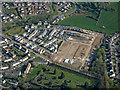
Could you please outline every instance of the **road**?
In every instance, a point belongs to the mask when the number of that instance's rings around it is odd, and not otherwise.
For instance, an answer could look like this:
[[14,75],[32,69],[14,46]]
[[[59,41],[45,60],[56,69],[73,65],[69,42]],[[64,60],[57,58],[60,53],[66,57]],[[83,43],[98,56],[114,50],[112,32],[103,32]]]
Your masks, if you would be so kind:
[[23,66],[29,62],[30,61],[36,58],[34,57],[31,58],[23,63],[22,63],[19,65],[11,69],[12,70],[16,69]]
[[10,87],[5,87],[0,84],[0,90],[2,90],[4,87],[4,89],[8,89]]
[[[40,57],[44,59],[45,60],[51,61],[49,59],[50,58],[44,57],[44,56],[39,54],[35,52],[29,48],[28,49],[29,51],[34,53],[35,55]],[[7,36],[2,34],[3,35],[0,34],[2,36],[7,38],[13,42],[14,43],[16,43],[24,47],[26,46],[24,46],[21,44],[13,40]],[[51,63],[53,62],[49,62]],[[27,48],[28,47],[26,47],[26,48]]]
[[[75,6],[75,7],[74,11],[73,11],[69,13],[65,14],[65,16],[68,16],[74,13],[77,9],[77,7],[76,2],[73,2]],[[61,16],[62,15],[57,16],[59,15],[56,15],[52,17],[51,22],[57,17]]]

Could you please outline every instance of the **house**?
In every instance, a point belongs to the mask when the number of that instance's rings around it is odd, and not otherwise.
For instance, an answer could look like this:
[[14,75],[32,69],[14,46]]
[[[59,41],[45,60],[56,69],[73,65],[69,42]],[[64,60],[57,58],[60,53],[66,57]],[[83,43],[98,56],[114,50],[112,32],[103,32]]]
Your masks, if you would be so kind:
[[26,30],[29,28],[27,24],[25,27]]
[[34,35],[35,37],[35,33],[36,34],[38,30],[36,28],[28,37],[28,39],[31,39]]
[[48,49],[52,51],[52,50],[56,48],[53,46],[49,47]]
[[27,49],[23,47],[22,46],[21,51],[22,51],[26,53],[28,53],[28,49]]
[[0,40],[0,44],[5,43],[5,41]]
[[47,34],[47,30],[45,28],[44,31],[37,37],[41,39],[43,38],[41,37],[43,37]]
[[53,43],[58,39],[54,38],[53,39],[49,41],[45,44],[44,43],[44,47],[45,47]]
[[56,53],[57,53],[57,49],[54,49],[53,52]]
[[37,25],[42,25],[42,22],[40,20]]
[[19,60],[22,62],[23,62],[29,59],[27,58],[29,57],[23,57],[25,58]]
[[48,36],[47,40],[48,38],[48,40],[52,39],[52,36]]
[[46,26],[46,28],[50,28],[51,26],[52,25],[48,24],[44,26]]
[[61,35],[65,34],[64,33],[64,30],[62,30],[58,33]]
[[23,37],[27,36],[27,33],[23,33],[22,36],[25,36]]
[[2,64],[1,69],[4,70],[9,68],[8,65],[4,64]]
[[115,77],[115,73],[114,72],[111,76],[110,74],[110,77]]
[[26,74],[28,74],[29,71],[31,66],[31,63],[28,63],[28,65],[25,71],[23,72]]
[[36,39],[37,38],[32,38],[33,43]]
[[45,50],[41,49],[41,50],[37,52],[40,54],[41,54],[45,52]]
[[7,82],[10,84],[14,85],[18,85],[18,82],[14,83],[15,82]]
[[14,17],[14,14],[12,13],[8,14],[11,16],[9,17]]
[[37,47],[37,45],[35,43],[33,46],[32,44],[30,48],[33,49]]
[[56,31],[56,29],[54,29],[48,34],[51,36],[53,36]]
[[69,59],[65,59],[64,62],[64,63],[68,63],[69,61]]
[[28,47],[29,46],[33,43],[29,42],[27,42],[25,45]]
[[17,56],[12,52],[9,52],[8,54],[9,56],[14,58],[15,57]]
[[6,83],[6,80],[2,79],[3,80],[0,80],[1,85],[3,82],[3,84]]
[[44,25],[47,25],[49,23],[46,21],[45,20]]
[[22,45],[17,44],[14,44],[15,47],[19,49],[23,48],[20,46]]
[[7,62],[12,61],[12,58],[11,58],[4,60],[4,62]]
[[40,39],[37,39],[35,42],[39,44],[42,42]]
[[31,28],[35,28],[33,23],[31,26]]
[[20,64],[22,62],[14,62],[12,65],[13,67]]

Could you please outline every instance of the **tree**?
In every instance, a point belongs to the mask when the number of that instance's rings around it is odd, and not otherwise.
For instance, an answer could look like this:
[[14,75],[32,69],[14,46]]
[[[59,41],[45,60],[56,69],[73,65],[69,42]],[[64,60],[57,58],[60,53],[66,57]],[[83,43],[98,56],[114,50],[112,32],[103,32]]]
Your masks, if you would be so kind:
[[60,79],[63,79],[65,76],[63,72],[62,71],[61,76],[57,77]]
[[88,88],[88,82],[85,82],[85,83],[84,87],[87,88]]
[[56,68],[54,71],[54,74],[56,74]]

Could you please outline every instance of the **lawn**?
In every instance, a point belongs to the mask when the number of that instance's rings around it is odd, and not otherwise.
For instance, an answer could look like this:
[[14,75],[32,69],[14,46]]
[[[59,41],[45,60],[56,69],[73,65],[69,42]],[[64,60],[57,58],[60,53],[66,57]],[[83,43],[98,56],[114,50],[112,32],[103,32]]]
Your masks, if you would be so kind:
[[42,70],[43,67],[44,69],[45,65],[40,65],[36,67],[34,68],[35,67],[31,67],[30,72],[27,76],[27,77],[24,78],[26,79],[33,79],[38,73],[38,72]]
[[43,61],[44,60],[40,57],[36,57],[36,58],[32,60],[39,60]]
[[[82,28],[95,31],[103,32],[107,34],[111,34],[117,31],[118,31],[117,28],[117,14],[112,12],[106,12],[108,11],[104,12],[104,10],[101,15],[100,20],[98,26],[96,26],[96,21],[90,18],[83,16],[77,15],[79,16],[73,16],[69,17],[64,20],[57,23],[59,25],[63,25],[76,26],[80,28]],[[102,28],[102,25],[106,26],[106,28]],[[109,15],[108,16],[108,17],[105,16]]]
[[74,16],[70,17],[65,19],[65,20],[58,22],[58,24],[65,25],[75,26],[83,28],[91,29],[91,28],[95,29],[96,28],[95,23],[96,25],[96,21],[89,18],[87,18],[83,16]]
[[[46,84],[50,82],[52,82],[52,86],[56,86],[54,87],[62,85],[65,81],[66,79],[67,83],[67,86],[72,87],[78,87],[80,86],[81,88],[81,84],[83,87],[86,81],[88,84],[88,86],[93,87],[95,86],[97,82],[95,84],[95,80],[91,79],[87,77],[81,76],[83,75],[78,75],[62,69],[56,66],[39,65],[38,65],[37,67],[33,67],[33,66],[31,67],[30,72],[24,79],[26,80],[30,80],[32,79],[33,81],[32,82],[42,86],[46,86],[47,88],[47,85]],[[60,76],[62,72],[64,73],[65,77],[63,79],[59,79],[58,76]],[[43,68],[47,69],[46,70],[46,71],[43,72]],[[38,81],[38,78],[39,80],[41,76],[43,78],[42,79]],[[54,71],[56,68],[56,72],[54,75]],[[55,79],[52,78],[55,77]],[[49,69],[50,71],[47,70]],[[44,75],[42,76],[40,75]],[[34,77],[34,80],[33,79]],[[47,79],[44,79],[45,78]]]
[[21,26],[17,27],[14,27],[10,29],[3,32],[4,34],[8,34],[13,36],[13,35],[17,34],[20,35],[24,33],[24,31]]
[[112,8],[118,10],[118,8],[119,2],[111,2],[110,5],[106,6],[109,8]]
[[118,13],[117,12],[103,11],[102,10],[101,14],[98,24],[98,26],[103,27],[101,26],[105,26],[106,29],[107,30],[103,32],[111,33],[111,34],[117,31],[118,31]]

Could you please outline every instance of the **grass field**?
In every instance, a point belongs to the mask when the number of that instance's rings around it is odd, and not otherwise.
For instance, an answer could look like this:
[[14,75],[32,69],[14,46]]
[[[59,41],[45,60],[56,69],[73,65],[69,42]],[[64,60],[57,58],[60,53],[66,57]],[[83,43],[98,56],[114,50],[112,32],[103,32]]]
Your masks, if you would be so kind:
[[[78,75],[65,70],[59,68],[55,66],[39,65],[36,67],[31,67],[30,73],[24,78],[26,82],[26,80],[28,81],[32,79],[32,81],[34,78],[34,81],[33,81],[32,82],[42,86],[46,86],[47,88],[47,85],[46,84],[50,82],[52,82],[52,86],[56,86],[54,87],[62,85],[65,81],[66,79],[67,83],[68,81],[71,81],[68,83],[67,84],[68,87],[75,87],[73,88],[77,87],[81,87],[84,86],[85,82],[87,82],[89,87],[93,87],[95,86],[97,82],[95,84],[95,80],[85,77],[81,76],[83,75]],[[59,79],[58,76],[60,76],[62,72],[64,73],[65,77],[63,79]],[[47,70],[49,69],[51,71],[48,71],[43,72],[43,68],[45,68]],[[56,68],[56,74],[53,74],[53,73]],[[40,77],[42,77],[41,81],[40,79],[39,81]],[[53,78],[54,76],[54,80]],[[44,79],[45,78],[47,79]]]
[[102,10],[101,14],[98,24],[98,26],[103,27],[101,26],[105,26],[106,30],[106,31],[103,32],[111,33],[115,33],[113,32],[118,31],[118,13],[117,12],[103,11]]
[[118,7],[119,3],[117,2],[112,2],[112,4],[111,2],[109,6],[106,7],[111,8],[118,10]]
[[[62,25],[66,25],[75,26],[86,29],[96,31],[103,32],[109,34],[111,34],[117,31],[118,31],[117,28],[117,14],[112,12],[103,11],[99,20],[101,21],[97,22],[100,24],[97,26],[96,25],[96,21],[90,18],[82,16],[74,16],[67,18],[64,20],[57,23],[57,24]],[[106,28],[102,28],[101,26],[103,25],[107,27]]]
[[12,36],[16,34],[18,34],[19,35],[24,33],[25,32],[24,29],[23,30],[21,26],[19,27],[14,27],[10,29],[3,32],[3,34],[8,34]]

